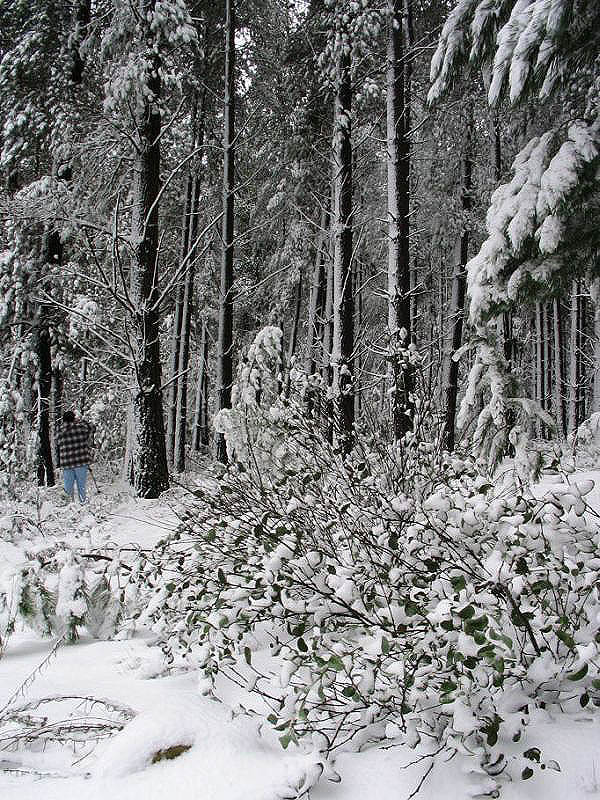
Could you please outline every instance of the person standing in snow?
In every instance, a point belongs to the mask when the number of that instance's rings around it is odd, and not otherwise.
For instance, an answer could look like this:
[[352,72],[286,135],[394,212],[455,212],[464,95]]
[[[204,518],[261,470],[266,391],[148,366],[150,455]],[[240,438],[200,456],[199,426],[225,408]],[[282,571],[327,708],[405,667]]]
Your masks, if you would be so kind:
[[79,498],[81,503],[86,502],[86,486],[88,470],[91,459],[91,450],[93,443],[93,426],[85,420],[76,418],[73,411],[66,411],[63,416],[63,421],[56,439],[57,451],[57,465],[63,469],[64,487],[65,491],[72,501],[74,500],[74,485],[77,484]]

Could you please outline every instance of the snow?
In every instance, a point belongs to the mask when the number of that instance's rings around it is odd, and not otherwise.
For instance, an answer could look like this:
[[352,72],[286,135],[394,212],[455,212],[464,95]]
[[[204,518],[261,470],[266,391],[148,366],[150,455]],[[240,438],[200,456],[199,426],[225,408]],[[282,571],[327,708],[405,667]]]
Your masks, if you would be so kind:
[[[260,729],[258,718],[232,713],[239,703],[249,699],[244,689],[230,688],[223,704],[202,693],[196,672],[165,674],[163,658],[147,632],[140,628],[131,639],[98,641],[85,634],[74,644],[60,646],[24,693],[23,701],[60,695],[104,698],[132,709],[134,716],[118,732],[92,749],[79,745],[73,750],[51,744],[44,752],[27,752],[28,763],[46,776],[39,779],[0,770],[0,797],[4,800],[102,800],[152,800],[173,797],[184,800],[270,800],[298,796],[303,782],[318,778],[323,768],[314,752],[305,752],[292,744],[284,751],[267,724]],[[473,767],[476,761],[461,754],[447,761],[433,755],[425,742],[414,750],[400,744],[398,726],[387,726],[388,744],[359,752],[341,751],[328,771],[329,778],[342,777],[338,784],[322,777],[310,792],[310,800],[364,800],[368,795],[383,800],[405,800],[428,772],[418,795],[422,800],[436,800],[441,796],[459,800],[476,797],[485,789],[488,777]],[[583,800],[600,792],[600,764],[596,753],[600,720],[585,708],[571,714],[553,718],[547,713],[532,715],[524,734],[529,745],[541,749],[540,764],[531,762],[535,778],[504,785],[503,800]],[[105,487],[109,509],[100,501],[85,508],[67,506],[57,520],[56,491],[39,504],[38,518],[55,536],[69,526],[71,539],[150,547],[177,523],[174,501],[135,501],[123,494],[122,487]],[[11,637],[0,659],[0,707],[49,654],[54,641],[41,639],[29,630],[20,630]],[[574,504],[583,496],[595,508],[600,510],[600,471],[581,471],[569,477],[571,487],[565,499],[564,484],[558,476],[546,475],[535,490],[541,496],[558,496]],[[456,733],[470,729],[472,712],[461,700],[450,708]],[[1,541],[2,565],[19,563],[23,553],[17,542]],[[524,698],[507,692],[502,711],[507,718],[523,707]],[[597,657],[597,646],[592,643],[577,648],[582,665]],[[531,667],[541,682],[552,678],[542,655]],[[524,746],[507,741],[502,745],[509,758],[517,758]],[[0,759],[18,769],[21,753],[5,751]],[[429,616],[443,619],[447,614],[447,601],[442,601]],[[2,534],[11,534],[12,524],[2,509]],[[176,747],[177,758],[156,761],[156,757]],[[61,579],[76,582],[67,562]],[[284,669],[280,677],[283,686],[291,676]],[[344,595],[343,583],[336,590]]]

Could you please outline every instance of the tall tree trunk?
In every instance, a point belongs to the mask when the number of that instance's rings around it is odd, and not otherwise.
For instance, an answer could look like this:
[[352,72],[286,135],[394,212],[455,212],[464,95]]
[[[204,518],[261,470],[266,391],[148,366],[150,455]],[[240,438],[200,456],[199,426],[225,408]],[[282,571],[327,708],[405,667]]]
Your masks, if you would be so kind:
[[554,298],[553,303],[553,327],[554,349],[554,382],[555,396],[554,401],[558,432],[562,438],[566,438],[566,423],[563,390],[564,384],[563,349],[563,338],[561,304],[559,298]]
[[[170,379],[168,395],[167,430],[167,456],[169,465],[173,464],[174,459],[177,412],[177,401],[179,382],[179,365],[186,278],[187,272],[177,283],[173,322],[171,334],[169,366],[170,364],[169,375]],[[180,263],[183,264],[188,255],[190,240],[191,211],[193,187],[194,180],[189,172],[186,179],[186,187],[181,232]]]
[[326,269],[327,255],[326,240],[330,217],[329,202],[321,210],[320,220],[315,257],[312,273],[309,297],[307,324],[307,339],[305,365],[305,370],[308,375],[312,375],[315,371],[318,360],[321,345],[319,333],[319,321],[324,312],[323,308],[326,291]]
[[[38,485],[54,486],[55,478],[51,442],[51,417],[50,413],[52,381],[52,355],[50,325],[47,307],[43,304],[38,304],[35,312],[34,333],[35,348],[38,361],[37,400],[38,455],[37,466]],[[63,249],[59,232],[46,226],[42,241],[42,274],[46,271],[46,265],[61,264]]]
[[351,125],[351,108],[352,90],[349,53],[342,51],[338,57],[335,105],[333,161],[336,167],[333,211],[334,229],[333,289],[332,391],[334,409],[334,434],[337,438],[343,453],[348,454],[352,448],[354,418],[353,377],[354,321],[352,275],[352,222],[353,200]]
[[[184,292],[178,367],[177,399],[175,421],[175,433],[174,466],[177,471],[183,472],[185,468],[185,450],[187,425],[189,360],[191,329],[194,301],[194,290],[199,213],[200,193],[202,178],[198,166],[193,182],[190,212],[188,247],[186,257],[188,261],[185,277],[185,288]],[[204,87],[201,98],[199,116],[195,121],[194,150],[200,150],[204,142],[206,102],[206,89]]]
[[[223,149],[224,153],[223,184],[223,220],[222,237],[223,243],[221,267],[219,319],[217,350],[217,407],[220,411],[231,407],[231,394],[233,370],[233,298],[234,218],[234,197],[235,179],[234,175],[235,135],[235,33],[236,29],[235,8],[235,0],[226,0],[225,7],[226,20],[225,31],[225,76]],[[216,458],[223,463],[227,463],[227,452],[224,434],[216,434]]]
[[192,446],[194,450],[199,451],[203,445],[208,444],[205,413],[206,405],[206,392],[208,361],[208,335],[206,322],[203,320],[199,356],[198,373],[194,414],[194,419],[192,435]]
[[292,361],[295,355],[297,344],[298,332],[300,324],[300,319],[302,299],[302,292],[303,278],[301,270],[296,284],[294,295],[294,311],[289,336],[288,346],[286,355],[285,364],[284,393],[289,396],[291,375]]
[[[326,273],[326,285],[325,308],[323,328],[323,343],[322,376],[326,391],[326,396],[324,410],[326,438],[329,443],[333,443],[333,404],[331,390],[333,377],[332,360],[333,336],[333,322],[334,308],[333,304],[334,290],[334,277],[333,258],[331,252],[327,258]],[[333,240],[334,221],[331,215],[330,220],[331,227],[330,232]],[[332,191],[332,207],[334,201]]]
[[[355,267],[355,278],[354,282],[355,286],[355,328],[357,341],[360,341],[363,322],[363,293],[362,289],[363,279],[363,273],[362,264],[357,260]],[[359,377],[361,374],[363,360],[360,351],[355,354],[355,372],[354,377],[355,387],[354,410],[355,419],[360,420],[362,409],[362,401],[361,382]]]
[[593,378],[592,411],[594,413],[600,412],[600,279],[593,279],[589,285],[589,290],[593,306],[593,327],[594,331],[593,342]]
[[[535,332],[536,352],[535,365],[536,373],[535,377],[536,395],[536,400],[540,407],[544,409],[545,383],[545,375],[544,348],[545,332],[543,320],[542,304],[536,301],[535,310]],[[537,434],[540,438],[543,432],[541,421],[537,422]]]
[[91,17],[91,0],[76,0],[74,11],[74,29],[70,38],[71,58],[71,72],[70,77],[73,84],[77,85],[81,83],[83,77],[84,63],[81,52],[81,47],[85,38]]
[[81,415],[85,414],[87,390],[88,370],[88,360],[84,355],[80,362],[80,413]]
[[62,415],[63,411],[63,393],[64,383],[61,368],[56,363],[54,359],[52,369],[51,392],[51,398],[53,425],[53,440],[55,444],[55,449],[53,455],[56,459],[58,455],[56,445],[56,436]]
[[38,409],[37,413],[38,421],[38,462],[37,471],[38,485],[55,486],[55,481],[50,434],[50,412],[52,377],[51,346],[50,332],[48,324],[44,322],[36,331],[38,364]]
[[[161,94],[160,59],[156,51],[150,50],[146,53],[148,65],[144,78],[148,91],[139,102],[136,122],[138,143],[133,192],[133,208],[131,226],[133,248],[130,277],[130,293],[135,312],[133,359],[134,369],[134,384],[132,400],[132,445],[129,477],[136,494],[141,497],[155,498],[169,486],[161,386],[161,367],[159,342],[158,273],[158,222],[160,179],[160,144],[161,118],[158,103]],[[155,9],[155,0],[139,0],[139,10],[142,20],[151,19]]]
[[411,279],[409,245],[410,239],[410,102],[408,60],[405,49],[407,22],[405,10],[406,0],[388,0],[387,89],[387,205],[388,227],[388,319],[389,355],[393,380],[393,427],[395,440],[401,438],[411,427],[412,407],[410,397],[413,381],[411,368],[401,351],[411,343]]
[[[450,313],[452,321],[452,336],[451,349],[444,369],[445,404],[444,446],[449,451],[454,450],[458,391],[458,375],[459,365],[454,356],[462,345],[462,337],[466,288],[466,267],[470,237],[470,233],[465,219],[465,227],[462,231],[458,245],[458,257],[455,261],[452,284],[452,295]],[[466,215],[471,208],[472,204],[473,137],[474,131],[473,105],[470,101],[465,136],[461,197],[461,206]]]
[[581,386],[582,366],[582,315],[581,282],[577,279],[572,282],[571,293],[570,320],[570,356],[568,429],[570,433],[576,432],[582,418]]

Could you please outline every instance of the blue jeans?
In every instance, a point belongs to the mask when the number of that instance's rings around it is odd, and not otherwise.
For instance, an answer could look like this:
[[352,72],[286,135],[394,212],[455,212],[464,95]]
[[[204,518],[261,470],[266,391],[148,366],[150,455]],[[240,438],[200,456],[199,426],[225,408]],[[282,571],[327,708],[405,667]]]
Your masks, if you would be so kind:
[[64,480],[64,487],[65,491],[73,501],[74,497],[74,485],[76,482],[78,491],[80,502],[84,503],[86,499],[86,486],[88,470],[88,466],[84,465],[72,468],[64,468],[63,474]]

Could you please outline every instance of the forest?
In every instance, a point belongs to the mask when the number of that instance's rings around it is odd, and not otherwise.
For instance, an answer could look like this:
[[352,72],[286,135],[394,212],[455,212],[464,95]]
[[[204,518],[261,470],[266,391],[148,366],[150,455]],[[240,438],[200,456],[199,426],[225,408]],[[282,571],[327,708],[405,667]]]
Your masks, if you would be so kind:
[[[213,760],[222,770],[206,791],[213,800],[365,797],[356,776],[362,762],[383,799],[437,797],[580,798],[598,791],[595,769],[564,754],[550,722],[581,743],[582,760],[600,723],[600,7],[595,0],[0,0],[0,788],[4,798],[79,797],[83,780],[108,777],[116,800],[147,794],[150,799],[197,780],[197,771]],[[55,661],[76,687],[90,665],[84,646],[98,646],[98,664],[130,659],[124,686],[99,672],[100,694],[92,683],[79,688],[66,688],[46,676]],[[241,751],[259,747],[250,720],[269,731],[278,749],[253,764],[238,762],[216,699],[239,723]],[[220,784],[228,759],[249,776],[249,795]],[[137,684],[151,677],[171,705],[164,719]],[[71,425],[85,427],[86,444],[74,461],[64,446]],[[215,751],[203,750],[198,719],[225,737]],[[195,717],[169,680],[193,680]],[[393,780],[392,757],[407,771]]]

